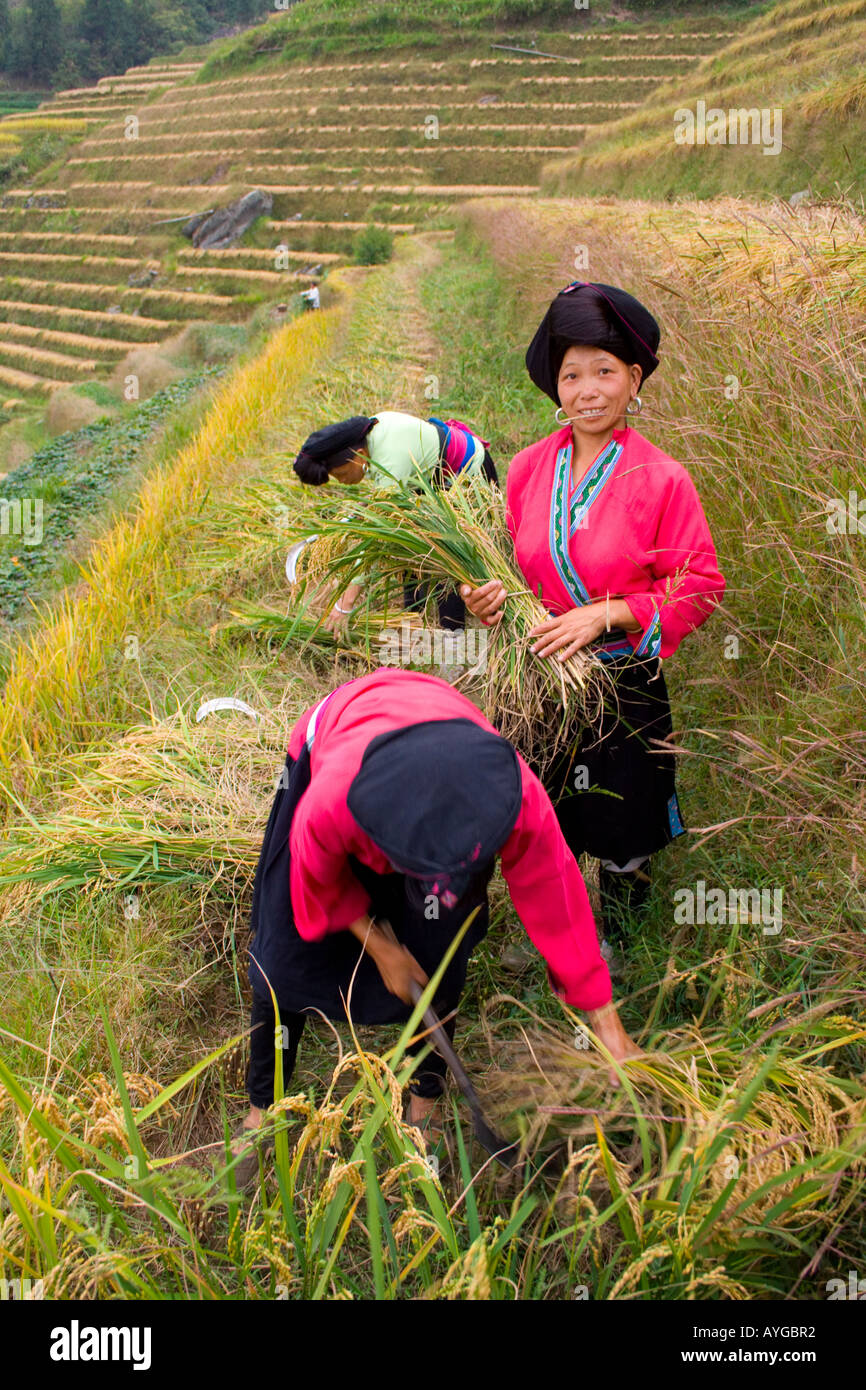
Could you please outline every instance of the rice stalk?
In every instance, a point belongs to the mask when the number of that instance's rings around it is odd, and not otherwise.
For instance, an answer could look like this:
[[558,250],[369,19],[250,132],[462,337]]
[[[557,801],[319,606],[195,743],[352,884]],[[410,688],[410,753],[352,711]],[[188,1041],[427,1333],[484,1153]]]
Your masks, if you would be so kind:
[[492,1108],[519,1118],[525,1150],[551,1159],[564,1145],[567,1158],[555,1205],[569,1216],[560,1239],[579,1240],[578,1255],[594,1266],[597,1296],[695,1298],[723,1288],[727,1297],[771,1296],[789,1285],[790,1273],[779,1275],[786,1261],[802,1269],[804,1255],[859,1206],[866,1159],[866,1092],[860,1079],[841,1076],[823,1064],[826,1057],[864,1041],[864,1022],[841,1013],[797,1014],[785,1020],[771,1043],[761,1034],[745,1047],[726,1030],[705,1031],[686,1026],[648,1038],[644,1056],[626,1064],[621,1088],[611,1091],[607,1063],[571,1029],[525,1016],[493,1027],[495,1062],[484,1084]]

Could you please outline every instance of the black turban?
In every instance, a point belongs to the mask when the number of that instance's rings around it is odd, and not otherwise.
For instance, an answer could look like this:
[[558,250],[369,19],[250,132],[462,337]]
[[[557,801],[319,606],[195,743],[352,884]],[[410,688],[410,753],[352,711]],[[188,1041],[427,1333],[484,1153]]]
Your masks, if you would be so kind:
[[557,381],[562,362],[569,346],[586,345],[604,349],[628,364],[639,363],[644,381],[658,365],[659,326],[656,320],[636,298],[619,288],[586,282],[575,282],[558,293],[550,305],[526,353],[526,364],[531,380],[558,405]]
[[316,486],[326,483],[331,470],[349,461],[377,422],[376,417],[356,416],[322,428],[309,435],[294,463],[294,469],[304,483]]
[[395,869],[416,880],[417,895],[438,895],[449,908],[465,893],[473,875],[489,867],[513,830],[522,805],[522,776],[517,756],[510,742],[466,719],[426,721],[377,736],[369,744],[347,797],[348,809],[357,823],[390,860]]

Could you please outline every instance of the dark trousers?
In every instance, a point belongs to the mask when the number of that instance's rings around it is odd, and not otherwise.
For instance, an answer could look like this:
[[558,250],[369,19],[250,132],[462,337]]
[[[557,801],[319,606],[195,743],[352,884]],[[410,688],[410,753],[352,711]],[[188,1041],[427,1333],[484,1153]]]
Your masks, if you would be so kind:
[[[438,602],[439,627],[444,631],[455,631],[465,629],[466,611],[463,601],[458,592],[450,592],[441,596]],[[419,612],[424,610],[429,589],[428,583],[409,583],[404,588],[404,605],[407,610]],[[494,462],[489,450],[485,449],[482,465],[483,472],[489,482],[498,484],[498,477]],[[448,486],[451,475],[445,473],[441,464],[432,477],[437,486]]]
[[647,909],[650,889],[651,860],[647,858],[637,871],[620,874],[611,873],[600,864],[599,873],[600,902],[604,934],[609,942],[626,943],[636,922]]
[[[453,631],[465,629],[465,604],[458,593],[450,592],[439,598],[438,605],[439,627],[444,631]],[[404,606],[408,611],[422,612],[425,607],[429,586],[425,583],[417,584],[411,583],[404,586]]]
[[[274,1101],[275,1048],[277,1041],[281,1044],[284,1088],[288,1088],[295,1066],[299,1044],[306,1020],[305,1014],[281,1012],[279,1040],[276,1033],[276,1018],[271,999],[254,992],[252,1002],[250,1052],[250,1061],[247,1076],[247,1089],[251,1105],[266,1110]],[[442,1094],[447,1067],[444,1061],[434,1049],[415,1072],[409,1087],[412,1094],[432,1099]],[[416,1056],[427,1045],[428,1039],[418,1039],[406,1050]],[[453,1041],[456,1019],[452,1018],[442,1025],[449,1038]]]

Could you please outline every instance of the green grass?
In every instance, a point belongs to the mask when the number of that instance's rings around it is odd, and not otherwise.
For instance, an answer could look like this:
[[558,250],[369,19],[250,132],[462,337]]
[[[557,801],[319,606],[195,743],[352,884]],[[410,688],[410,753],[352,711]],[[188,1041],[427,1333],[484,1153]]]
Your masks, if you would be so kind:
[[35,110],[48,96],[48,92],[5,90],[0,90],[0,117],[8,115],[17,115]]
[[[43,540],[37,545],[24,544],[18,535],[0,536],[0,622],[5,630],[21,613],[29,613],[31,603],[45,596],[46,586],[74,582],[78,566],[66,557],[71,544],[95,514],[101,514],[113,489],[138,463],[142,450],[153,443],[154,433],[163,429],[175,413],[220,369],[211,367],[159,392],[133,409],[120,421],[105,420],[60,436],[35,452],[26,463],[4,477],[1,493],[6,500],[39,499],[43,505]],[[98,403],[116,407],[116,397],[97,382],[82,387],[82,391]],[[177,445],[177,435],[172,435],[173,447]]]
[[[608,0],[594,0],[587,14],[550,0],[436,0],[424,8],[423,24],[411,25],[404,6],[390,0],[306,0],[280,19],[252,30],[216,51],[197,76],[198,82],[246,70],[279,54],[281,61],[317,58],[374,50],[441,48],[456,35],[519,42],[536,39],[539,50],[547,47],[546,39],[561,43],[570,33],[590,33],[612,23],[618,34],[638,28],[631,14],[624,24]],[[738,23],[747,6],[734,4],[711,8],[668,0],[640,17],[646,27],[714,31]]]

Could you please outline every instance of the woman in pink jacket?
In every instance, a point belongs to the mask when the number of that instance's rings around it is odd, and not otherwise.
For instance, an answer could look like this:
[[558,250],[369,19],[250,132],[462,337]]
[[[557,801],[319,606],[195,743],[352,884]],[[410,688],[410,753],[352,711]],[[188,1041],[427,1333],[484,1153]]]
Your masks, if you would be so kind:
[[[465,919],[479,909],[442,979],[434,1005],[452,1032],[469,956],[488,928],[487,887],[498,857],[516,912],[547,965],[551,986],[565,1003],[587,1012],[590,1026],[618,1061],[637,1054],[617,1016],[585,886],[545,791],[532,771],[467,698],[437,677],[387,667],[346,683],[301,717],[290,737],[285,774],[273,804],[257,870],[253,900],[250,978],[253,994],[248,1129],[257,1128],[274,1097],[275,1019],[270,989],[278,1002],[285,1084],[290,1078],[307,1011],[362,1024],[403,1023],[411,1013],[410,982],[427,983]],[[445,1063],[432,1053],[412,1081],[409,1118],[420,1124],[442,1091]],[[390,922],[396,943],[376,923]]]
[[[555,296],[525,356],[531,380],[556,403],[557,431],[517,454],[511,463],[506,481],[507,521],[519,565],[531,590],[539,595],[551,616],[532,631],[532,651],[541,659],[562,660],[586,647],[610,665],[614,693],[597,732],[576,726],[568,754],[558,758],[545,780],[570,850],[599,858],[606,959],[631,910],[643,905],[649,888],[649,857],[685,830],[676,792],[674,756],[658,745],[672,737],[671,713],[661,664],[709,616],[725,590],[712,539],[695,486],[685,468],[638,433],[628,419],[641,411],[639,389],[658,364],[659,326],[647,309],[626,291],[603,284],[575,282]],[[461,590],[470,611],[487,623],[497,623],[507,596],[501,582]]]

